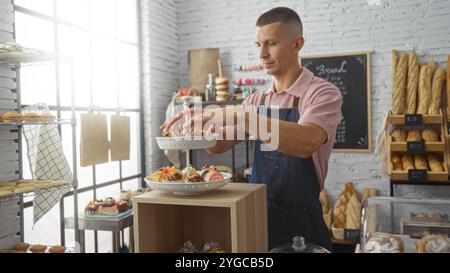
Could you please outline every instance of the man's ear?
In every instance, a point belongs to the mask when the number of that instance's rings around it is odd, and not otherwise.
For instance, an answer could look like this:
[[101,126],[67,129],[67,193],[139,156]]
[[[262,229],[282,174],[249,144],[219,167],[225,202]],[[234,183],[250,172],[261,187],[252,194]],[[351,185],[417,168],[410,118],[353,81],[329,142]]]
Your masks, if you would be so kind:
[[297,53],[302,49],[302,48],[304,44],[304,38],[301,36],[297,36],[294,41],[294,48],[293,48],[296,54]]

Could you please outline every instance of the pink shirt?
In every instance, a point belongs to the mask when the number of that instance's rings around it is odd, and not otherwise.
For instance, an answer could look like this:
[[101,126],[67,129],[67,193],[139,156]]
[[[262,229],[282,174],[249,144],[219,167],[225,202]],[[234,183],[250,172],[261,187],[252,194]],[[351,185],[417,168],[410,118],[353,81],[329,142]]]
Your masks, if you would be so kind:
[[[334,85],[316,76],[310,71],[304,67],[302,73],[292,86],[283,92],[279,93],[275,93],[275,89],[273,83],[267,92],[264,103],[267,107],[282,108],[291,108],[295,97],[299,97],[299,109],[300,117],[299,124],[306,123],[312,123],[322,128],[327,133],[327,141],[319,147],[319,148],[312,156],[317,177],[321,187],[323,187],[328,169],[328,162],[332,149],[335,140],[336,130],[342,118],[341,108],[342,104],[342,97],[338,88]],[[247,98],[241,105],[248,111],[256,111],[261,99],[263,92],[256,92]]]

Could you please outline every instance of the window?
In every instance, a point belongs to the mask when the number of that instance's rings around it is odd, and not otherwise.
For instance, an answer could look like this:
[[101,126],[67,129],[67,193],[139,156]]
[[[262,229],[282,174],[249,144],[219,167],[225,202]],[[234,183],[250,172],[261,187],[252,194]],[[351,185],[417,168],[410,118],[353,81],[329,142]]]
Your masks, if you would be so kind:
[[[38,48],[65,56],[73,56],[74,73],[72,74],[70,65],[64,62],[33,66],[25,66],[20,69],[22,105],[26,105],[43,102],[50,106],[52,111],[60,111],[62,118],[70,118],[71,95],[72,85],[75,91],[76,118],[79,122],[81,113],[85,113],[89,105],[97,105],[107,117],[116,113],[117,109],[125,109],[125,115],[130,116],[131,146],[130,160],[122,162],[110,162],[93,167],[79,167],[80,126],[77,127],[76,145],[77,149],[77,172],[80,192],[78,206],[80,213],[88,201],[94,198],[94,190],[98,198],[119,197],[121,185],[124,189],[135,189],[141,186],[141,150],[140,135],[143,129],[140,125],[139,93],[139,82],[138,1],[128,0],[14,0],[16,42],[27,47]],[[33,212],[27,208],[25,215],[25,240],[34,243],[55,244],[60,242],[55,234],[59,234],[59,206],[55,206],[33,229]],[[61,126],[61,133],[64,151],[70,165],[72,165],[72,126]],[[98,248],[101,251],[109,251],[110,233],[99,233],[98,242],[107,244]],[[73,198],[69,197],[64,200],[64,216],[73,216]],[[82,188],[114,180],[121,182],[110,186],[87,191]],[[86,233],[86,252],[94,251],[93,234]],[[30,176],[26,154],[24,150],[22,154],[25,177]],[[73,231],[66,229],[65,235],[67,243],[74,240]]]

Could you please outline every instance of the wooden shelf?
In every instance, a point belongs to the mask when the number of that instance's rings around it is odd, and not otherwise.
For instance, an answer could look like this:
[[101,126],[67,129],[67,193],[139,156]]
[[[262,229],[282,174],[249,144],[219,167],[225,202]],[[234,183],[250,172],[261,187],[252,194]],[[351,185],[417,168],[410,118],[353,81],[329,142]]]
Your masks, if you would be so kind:
[[356,246],[358,243],[357,242],[349,241],[342,240],[336,239],[332,237],[332,244],[341,245]]
[[[422,115],[422,119],[423,123],[421,124],[442,124],[443,120],[443,116],[442,113],[438,115]],[[405,125],[405,115],[393,115],[390,111],[388,117],[388,122],[391,124],[401,125]]]

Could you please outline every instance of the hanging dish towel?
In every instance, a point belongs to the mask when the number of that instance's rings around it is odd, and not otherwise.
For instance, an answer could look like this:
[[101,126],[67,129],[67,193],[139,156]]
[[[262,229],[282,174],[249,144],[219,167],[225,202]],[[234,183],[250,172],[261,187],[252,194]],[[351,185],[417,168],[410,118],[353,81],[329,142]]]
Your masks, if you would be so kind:
[[[24,126],[23,132],[26,142],[28,151],[27,152],[32,178],[38,180],[63,180],[68,181],[72,180],[72,172],[63,151],[62,144],[57,125],[53,124],[47,125]],[[34,225],[49,211],[55,206],[70,189],[66,188],[57,188],[36,194],[33,202],[34,216]],[[44,104],[31,105],[23,109],[23,113],[33,112],[37,113],[44,112],[49,112],[48,107]]]

